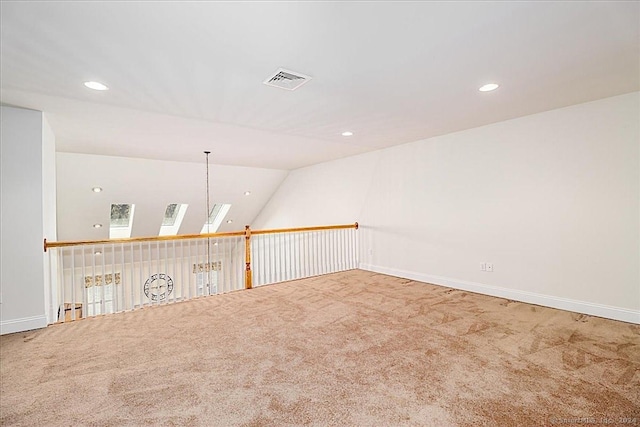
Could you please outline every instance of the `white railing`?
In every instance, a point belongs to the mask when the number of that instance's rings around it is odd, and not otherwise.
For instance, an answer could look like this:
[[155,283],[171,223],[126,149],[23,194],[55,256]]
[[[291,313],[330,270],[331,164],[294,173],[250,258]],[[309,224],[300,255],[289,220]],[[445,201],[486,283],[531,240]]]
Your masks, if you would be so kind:
[[262,234],[258,232],[252,232],[251,256],[253,277],[253,286],[258,286],[336,272],[357,268],[357,241],[355,228],[344,228],[297,232],[273,232]]
[[268,284],[357,268],[357,223],[353,225],[274,230],[245,231],[204,235],[172,236],[76,242],[44,242],[49,258],[51,289],[48,317],[49,324],[161,305]]
[[127,311],[148,306],[160,305],[244,288],[244,237],[240,236],[171,240],[158,240],[87,244],[49,249],[52,259],[51,266],[57,265],[57,286],[52,286],[50,319],[57,321],[74,320],[78,318]]

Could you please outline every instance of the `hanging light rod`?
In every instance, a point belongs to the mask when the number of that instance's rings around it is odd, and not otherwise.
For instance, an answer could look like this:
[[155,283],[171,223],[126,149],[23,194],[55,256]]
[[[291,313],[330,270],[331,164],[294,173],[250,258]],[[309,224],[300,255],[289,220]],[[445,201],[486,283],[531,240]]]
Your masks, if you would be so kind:
[[209,157],[210,151],[204,151],[204,153],[206,157],[206,210],[207,208],[206,216],[207,232],[210,233],[210,227],[209,229],[210,223],[210,217],[209,219],[210,213],[210,203],[209,176]]
[[[206,158],[206,207],[207,211],[206,215],[207,233],[210,234],[210,197],[209,174],[209,157],[210,151],[204,151]],[[207,249],[206,253],[207,257],[207,266],[206,271],[208,271],[207,280],[207,294],[211,293],[211,265],[211,256],[210,252],[211,246],[211,242],[210,237],[207,237]]]

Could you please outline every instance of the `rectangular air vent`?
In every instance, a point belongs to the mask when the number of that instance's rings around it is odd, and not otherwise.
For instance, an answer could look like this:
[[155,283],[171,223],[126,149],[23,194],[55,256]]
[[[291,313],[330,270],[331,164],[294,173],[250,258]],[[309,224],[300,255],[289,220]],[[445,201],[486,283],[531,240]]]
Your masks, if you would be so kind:
[[294,90],[298,88],[311,79],[312,77],[303,74],[280,68],[263,82],[266,85],[280,88],[288,90]]

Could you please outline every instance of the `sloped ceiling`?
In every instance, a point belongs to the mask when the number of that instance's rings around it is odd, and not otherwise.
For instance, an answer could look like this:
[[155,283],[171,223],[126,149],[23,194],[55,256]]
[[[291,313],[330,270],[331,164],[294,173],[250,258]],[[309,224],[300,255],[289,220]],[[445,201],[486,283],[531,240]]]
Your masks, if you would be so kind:
[[[58,240],[109,239],[110,204],[115,203],[136,204],[132,232],[132,237],[158,235],[166,206],[171,203],[189,204],[188,209],[178,234],[196,234],[200,232],[207,218],[206,197],[206,164],[204,154],[200,163],[179,162],[68,153],[57,153],[57,164]],[[226,219],[233,219],[233,224],[223,223],[218,232],[241,230],[253,220],[288,173],[282,170],[219,165],[210,165],[210,203],[228,203],[232,205]],[[98,194],[92,191],[93,186],[99,186],[104,190]],[[105,225],[98,229],[93,228],[95,222]],[[244,195],[244,191],[252,191],[248,197]]]
[[[233,230],[251,222],[288,170],[578,103],[640,90],[640,2],[87,2],[0,2],[1,20],[0,103],[43,111],[55,134],[58,153],[58,209],[59,239],[104,238],[107,229],[91,230],[93,222],[107,222],[109,203],[137,203],[134,235],[156,235],[167,203],[190,203],[182,233],[198,232],[205,218],[203,150],[211,150],[213,202],[232,202]],[[297,91],[286,91],[261,84],[280,66],[313,77]],[[111,90],[99,92],[84,88],[83,82],[92,80],[107,84]],[[498,90],[481,94],[478,88],[489,81],[501,84]],[[106,188],[100,195],[88,193],[95,184]],[[243,191],[254,191],[251,199],[243,199]],[[340,136],[346,129],[355,133],[350,137]]]
[[[2,2],[1,102],[45,111],[57,138],[58,151],[182,161],[199,161],[203,150],[212,150],[214,163],[281,169],[292,169],[341,157],[640,89],[640,2],[113,2]],[[314,78],[295,92],[263,86],[262,81],[281,66]],[[91,91],[81,84],[87,80],[101,81],[111,88],[106,92]],[[478,87],[493,80],[501,85],[495,92],[479,93]],[[355,133],[346,139],[339,134],[347,129]]]

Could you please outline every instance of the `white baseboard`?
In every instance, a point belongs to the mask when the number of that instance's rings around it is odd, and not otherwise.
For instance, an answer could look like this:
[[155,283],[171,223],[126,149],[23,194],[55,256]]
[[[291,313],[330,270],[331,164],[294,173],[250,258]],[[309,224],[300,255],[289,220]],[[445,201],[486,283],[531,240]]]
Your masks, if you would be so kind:
[[43,328],[47,326],[47,321],[46,316],[43,315],[39,316],[35,316],[16,319],[1,321],[0,324],[0,335],[19,332],[36,329]]
[[360,263],[359,268],[365,270],[418,281],[502,298],[585,314],[637,324],[640,324],[640,311],[587,302],[511,289],[497,287],[489,285],[414,272]]

